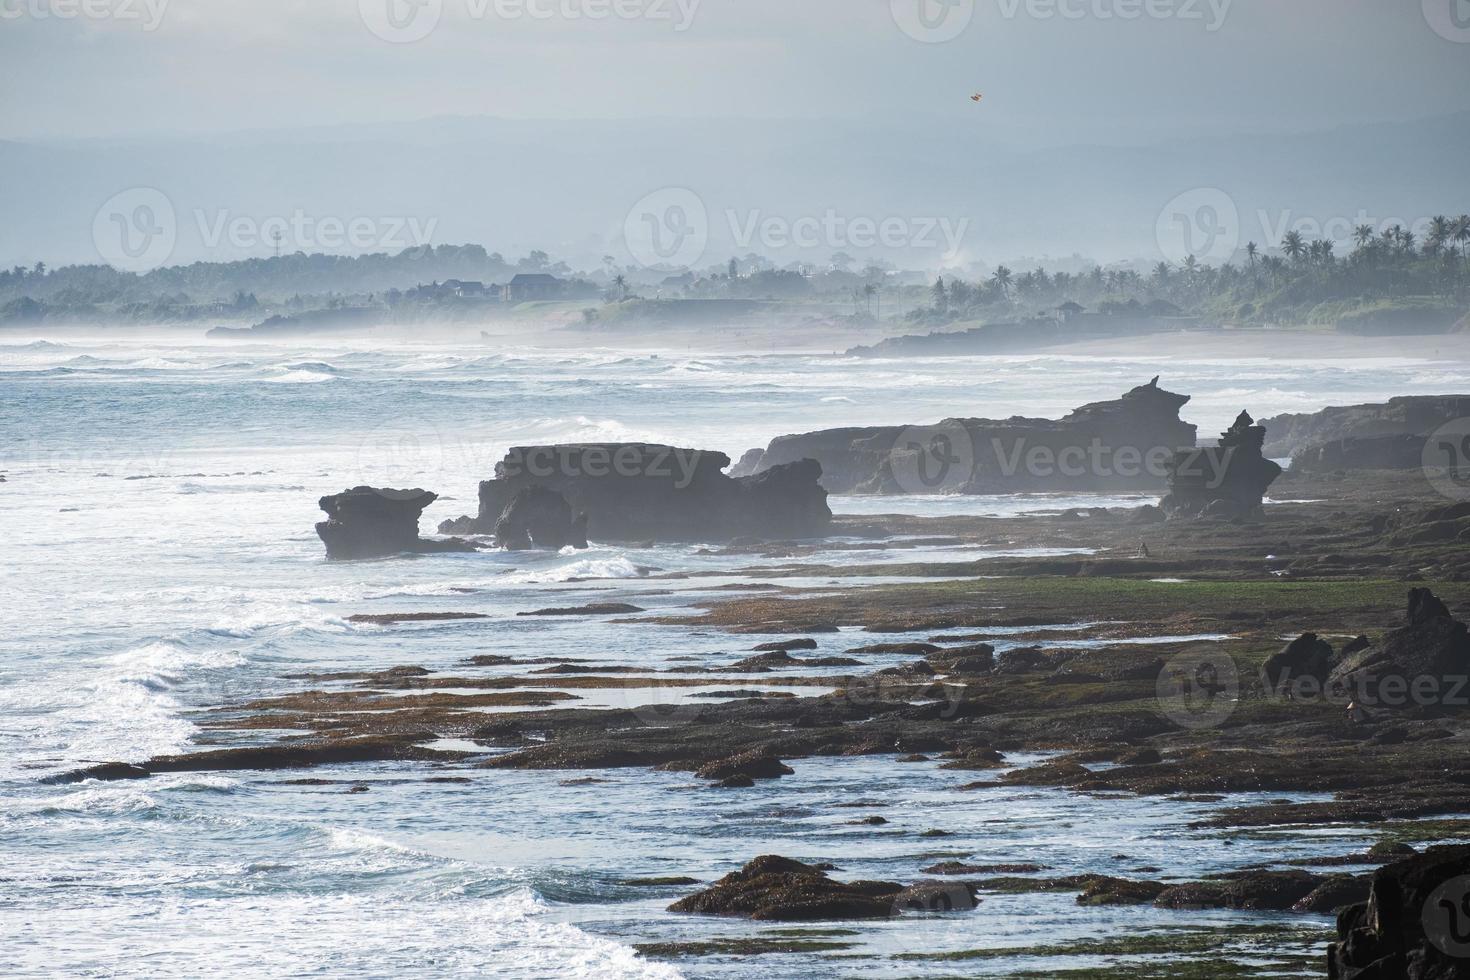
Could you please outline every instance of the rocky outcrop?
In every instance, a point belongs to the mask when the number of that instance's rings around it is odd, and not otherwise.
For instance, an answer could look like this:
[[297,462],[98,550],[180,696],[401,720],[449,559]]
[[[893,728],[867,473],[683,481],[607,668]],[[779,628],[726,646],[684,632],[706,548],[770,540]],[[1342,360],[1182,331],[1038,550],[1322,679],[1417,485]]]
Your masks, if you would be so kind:
[[1383,867],[1372,876],[1368,901],[1342,909],[1337,920],[1338,941],[1328,948],[1329,980],[1462,980],[1470,976],[1470,845],[1435,847],[1423,854]]
[[437,499],[437,494],[420,489],[405,490],[383,489],[360,486],[341,493],[320,498],[319,507],[328,514],[329,520],[316,524],[317,533],[326,546],[328,558],[334,560],[355,560],[385,557],[406,553],[426,553],[474,551],[474,545],[460,539],[432,540],[419,537],[418,523],[423,510]]
[[774,855],[765,855],[748,862],[744,867],[721,878],[709,888],[676,902],[668,908],[675,912],[743,917],[763,921],[807,921],[890,918],[908,912],[944,912],[973,909],[978,905],[973,886],[954,882],[924,882],[908,887],[893,882],[877,881],[840,882],[827,877],[825,868]]
[[1262,516],[1262,503],[1266,490],[1283,471],[1279,465],[1263,456],[1264,427],[1256,425],[1248,412],[1242,412],[1231,427],[1222,434],[1218,446],[1200,448],[1178,453],[1170,464],[1169,493],[1158,505],[1168,517],[1198,517],[1228,519],[1256,519]]
[[731,459],[722,453],[648,444],[582,444],[513,448],[497,466],[495,478],[479,485],[479,516],[446,523],[440,530],[492,534],[520,494],[533,487],[559,494],[570,510],[587,516],[578,531],[600,541],[726,541],[743,536],[774,539],[817,537],[827,532],[831,517],[818,463],[804,458],[738,480],[723,473]]
[[1005,420],[973,418],[951,419],[932,426],[896,426],[832,429],[778,437],[765,449],[746,452],[735,474],[761,473],[805,458],[821,463],[822,484],[829,492],[875,494],[940,492],[981,494],[1025,492],[1151,491],[1163,488],[1169,458],[1179,449],[1195,446],[1196,428],[1178,418],[1189,397],[1162,390],[1156,378],[1117,399],[1085,405],[1058,420],[1015,417]]
[[519,491],[506,506],[495,524],[493,532],[498,544],[508,550],[560,550],[566,547],[585,549],[589,547],[587,539],[587,516],[583,514],[573,517],[571,506],[561,494],[542,486],[531,486]]
[[1384,403],[1372,403],[1341,407],[1330,407],[1315,413],[1286,414],[1263,420],[1267,435],[1264,450],[1268,457],[1276,459],[1290,457],[1310,448],[1344,440],[1396,435],[1426,436],[1447,422],[1470,415],[1470,395],[1395,397]]
[[1315,682],[1317,692],[1326,683],[1334,662],[1335,654],[1331,645],[1313,633],[1304,633],[1267,660],[1263,668],[1263,674],[1267,687],[1274,691],[1280,691],[1305,679]]
[[1377,646],[1366,646],[1343,658],[1331,673],[1330,684],[1367,709],[1414,708],[1424,710],[1461,710],[1470,705],[1470,635],[1465,624],[1453,618],[1447,607],[1429,589],[1417,588],[1410,591],[1405,625],[1388,632]]
[[1315,473],[1362,469],[1393,470],[1418,469],[1423,466],[1424,451],[1427,441],[1426,436],[1411,434],[1396,434],[1370,437],[1352,437],[1306,448],[1294,454],[1291,460],[1291,472]]

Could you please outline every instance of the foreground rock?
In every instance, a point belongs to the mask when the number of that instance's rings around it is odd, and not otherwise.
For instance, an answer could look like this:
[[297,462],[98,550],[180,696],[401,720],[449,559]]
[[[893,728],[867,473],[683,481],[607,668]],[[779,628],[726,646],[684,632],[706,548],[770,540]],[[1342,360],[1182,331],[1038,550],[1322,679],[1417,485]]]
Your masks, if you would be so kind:
[[1179,449],[1195,446],[1196,428],[1178,418],[1189,397],[1162,390],[1156,378],[1114,400],[1084,405],[1060,420],[1015,418],[1004,420],[972,418],[947,420],[935,426],[832,429],[777,438],[765,449],[747,452],[734,473],[761,473],[800,459],[815,459],[821,464],[822,484],[829,492],[881,494],[935,492],[981,494],[1027,492],[1150,491],[1162,488],[1167,461]]
[[1312,448],[1349,439],[1363,439],[1387,436],[1426,436],[1447,422],[1470,416],[1470,395],[1447,395],[1443,396],[1409,396],[1392,398],[1388,402],[1328,408],[1316,413],[1288,414],[1273,417],[1262,421],[1267,433],[1265,451],[1271,458],[1283,458],[1296,455]]
[[1233,520],[1261,518],[1264,493],[1283,471],[1275,462],[1264,458],[1262,449],[1266,429],[1257,425],[1247,412],[1242,412],[1221,438],[1217,447],[1198,448],[1177,454],[1170,466],[1168,495],[1160,502],[1160,508],[1167,517],[1200,517]]
[[316,524],[316,531],[326,547],[330,560],[354,560],[385,557],[406,553],[433,553],[474,551],[474,545],[460,539],[432,540],[420,538],[418,524],[422,511],[437,499],[437,494],[420,489],[404,490],[384,489],[362,486],[320,498],[319,507],[329,515],[329,520]]
[[1345,658],[1333,669],[1329,683],[1365,708],[1413,708],[1446,711],[1462,710],[1470,704],[1470,635],[1465,624],[1453,618],[1446,605],[1428,589],[1411,589],[1404,626],[1387,632],[1379,644],[1364,646]]
[[1461,980],[1470,974],[1470,876],[1470,845],[1431,848],[1427,853],[1382,868],[1373,875],[1367,902],[1345,908],[1337,918],[1338,941],[1328,948],[1330,980]]
[[[551,491],[587,520],[573,532],[580,538],[589,535],[600,541],[727,541],[739,537],[782,538],[819,537],[827,532],[831,519],[818,463],[802,458],[738,480],[723,473],[731,459],[722,453],[646,444],[581,444],[514,448],[497,464],[495,479],[480,483],[478,516],[445,523],[440,531],[462,533],[497,533],[497,527],[514,513],[513,505],[533,488],[543,495]],[[508,535],[516,530],[508,524],[502,528]]]
[[973,887],[963,883],[921,883],[907,887],[894,882],[876,881],[839,882],[828,877],[823,868],[771,854],[750,860],[741,870],[728,874],[709,888],[672,904],[669,911],[742,917],[766,921],[803,921],[888,918],[907,912],[943,912],[975,909],[977,903]]

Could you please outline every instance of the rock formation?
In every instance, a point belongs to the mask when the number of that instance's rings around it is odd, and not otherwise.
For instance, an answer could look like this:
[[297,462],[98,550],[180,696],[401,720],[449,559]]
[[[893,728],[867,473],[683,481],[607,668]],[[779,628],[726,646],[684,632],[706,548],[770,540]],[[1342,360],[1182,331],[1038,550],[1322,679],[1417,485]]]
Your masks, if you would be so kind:
[[1196,428],[1178,418],[1189,397],[1162,390],[1156,378],[1114,400],[1084,405],[1061,419],[951,419],[933,426],[896,426],[830,429],[776,438],[766,449],[746,452],[733,474],[759,473],[805,458],[821,463],[822,484],[829,492],[875,494],[929,492],[980,494],[1027,492],[1116,492],[1161,490],[1168,461],[1178,449],[1195,446]]
[[508,550],[560,550],[565,547],[587,549],[587,515],[581,514],[574,519],[571,506],[560,493],[542,486],[531,486],[520,490],[507,505],[496,522],[493,531],[498,544]]
[[1292,456],[1291,471],[1313,473],[1360,469],[1396,470],[1422,468],[1426,441],[1426,436],[1411,434],[1395,434],[1379,436],[1350,437],[1302,449]]
[[1372,875],[1368,901],[1341,909],[1337,921],[1338,941],[1328,948],[1329,980],[1462,980],[1470,976],[1470,864],[1470,845],[1433,847],[1425,853],[1384,867]]
[[1229,519],[1255,519],[1262,516],[1262,503],[1266,490],[1283,471],[1279,465],[1262,455],[1265,428],[1257,425],[1247,412],[1242,412],[1230,428],[1222,434],[1218,446],[1199,448],[1178,453],[1169,467],[1169,493],[1159,504],[1168,517],[1199,517]]
[[1336,656],[1332,646],[1314,633],[1304,633],[1266,661],[1262,672],[1267,685],[1272,691],[1281,691],[1307,680],[1313,683],[1313,692],[1320,692],[1333,667]]
[[474,545],[458,539],[430,540],[419,537],[418,523],[423,510],[437,499],[437,494],[419,489],[405,490],[383,489],[360,486],[341,493],[320,498],[319,507],[328,514],[329,520],[316,524],[317,533],[326,546],[328,558],[332,560],[352,560],[385,557],[405,553],[422,553],[474,551]]
[[922,882],[906,888],[898,883],[879,881],[840,882],[827,877],[824,868],[771,854],[754,859],[702,891],[670,905],[670,911],[744,917],[766,921],[806,921],[889,918],[908,912],[947,912],[974,909],[978,903],[974,886],[960,882]]
[[1470,416],[1470,395],[1447,395],[1443,396],[1408,396],[1392,398],[1387,402],[1328,408],[1316,413],[1285,414],[1262,421],[1267,434],[1264,450],[1268,457],[1278,459],[1289,457],[1313,447],[1343,440],[1396,435],[1426,436],[1447,422]]
[[804,458],[737,480],[723,473],[731,459],[722,453],[646,444],[580,444],[513,448],[496,467],[496,478],[480,483],[478,516],[444,523],[441,532],[492,534],[522,492],[535,487],[558,494],[573,512],[586,515],[586,523],[577,530],[600,541],[727,541],[741,536],[774,539],[815,537],[826,533],[831,519],[818,463]]
[[1446,605],[1428,589],[1417,588],[1410,591],[1405,625],[1387,633],[1379,644],[1363,647],[1342,659],[1332,671],[1330,682],[1333,691],[1340,690],[1366,708],[1413,708],[1423,710],[1455,710],[1470,706],[1470,635],[1465,624],[1453,618]]

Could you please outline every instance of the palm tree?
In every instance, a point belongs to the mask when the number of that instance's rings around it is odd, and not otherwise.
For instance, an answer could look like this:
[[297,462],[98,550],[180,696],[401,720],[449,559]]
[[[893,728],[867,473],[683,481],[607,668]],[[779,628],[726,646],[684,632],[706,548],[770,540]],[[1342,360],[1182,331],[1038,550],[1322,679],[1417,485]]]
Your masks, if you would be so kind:
[[1300,262],[1307,253],[1308,248],[1300,232],[1293,230],[1287,232],[1282,241],[1282,251],[1294,261]]
[[878,292],[877,286],[870,282],[864,285],[862,292],[867,302],[868,313],[872,314],[872,304],[873,298]]
[[1258,244],[1252,241],[1247,243],[1245,250],[1247,255],[1249,267],[1254,273],[1259,249]]
[[1284,261],[1280,256],[1267,256],[1262,262],[1262,266],[1266,271],[1273,281],[1278,281],[1285,276],[1286,266]]
[[993,287],[998,288],[1006,299],[1010,300],[1010,289],[1014,280],[1011,270],[1003,265],[998,267],[991,278],[990,283]]
[[941,275],[936,281],[931,290],[933,308],[938,312],[942,313],[947,312],[949,304],[948,299],[948,292],[943,279]]
[[1465,246],[1470,243],[1470,214],[1462,214],[1454,219],[1452,230],[1454,241],[1461,246],[1462,256],[1466,252]]
[[1444,215],[1439,215],[1431,218],[1430,227],[1424,245],[1424,254],[1430,257],[1437,256],[1453,238],[1454,230],[1454,223]]
[[623,299],[627,299],[627,282],[626,278],[623,274],[619,274],[613,278],[614,285],[619,288]]
[[1354,235],[1356,242],[1359,247],[1367,247],[1374,238],[1374,232],[1372,226],[1367,224],[1358,225],[1354,230]]

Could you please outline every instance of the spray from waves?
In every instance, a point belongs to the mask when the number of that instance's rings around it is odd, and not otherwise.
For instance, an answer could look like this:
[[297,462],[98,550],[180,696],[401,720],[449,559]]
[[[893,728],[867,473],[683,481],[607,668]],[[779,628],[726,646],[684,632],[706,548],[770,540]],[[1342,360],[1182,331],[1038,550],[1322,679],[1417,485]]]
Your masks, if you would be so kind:
[[603,558],[583,558],[553,567],[530,569],[507,573],[498,580],[498,584],[513,585],[552,584],[584,579],[634,579],[644,577],[648,572],[648,568],[636,564],[624,555]]
[[308,384],[319,383],[336,380],[336,375],[319,371],[299,370],[286,370],[280,373],[262,377],[261,380],[267,383],[286,384]]
[[537,418],[511,424],[508,428],[517,434],[516,444],[550,445],[585,442],[661,442],[660,437],[650,430],[633,428],[615,419],[600,419],[580,415],[569,418]]
[[8,727],[63,767],[86,762],[114,760],[135,761],[186,750],[197,730],[183,715],[176,693],[182,685],[225,680],[245,662],[242,654],[235,650],[193,649],[179,642],[158,639],[99,660],[91,658],[51,673],[33,677],[0,693],[0,713],[9,720]]
[[[213,834],[229,829],[236,846],[212,860],[175,864],[172,855],[179,842],[155,829],[118,836],[114,846],[87,858],[88,881],[101,887],[61,917],[49,915],[57,867],[53,859],[24,859],[10,870],[9,904],[20,913],[7,967],[15,975],[91,975],[175,978],[205,975],[422,976],[489,976],[515,978],[578,977],[618,980],[674,980],[681,975],[673,967],[641,960],[633,949],[548,918],[553,908],[516,875],[399,845],[367,832],[275,821],[244,814],[235,819],[215,814],[206,818]],[[71,791],[48,802],[60,822],[36,812],[9,822],[18,832],[35,835],[55,826],[70,830],[102,811],[141,830],[172,809],[133,788],[108,784]],[[149,912],[140,916],[136,896],[125,893],[145,883],[149,892]]]
[[[211,975],[309,976],[491,976],[516,980],[570,977],[604,980],[675,980],[682,975],[673,967],[641,960],[634,950],[567,925],[537,920],[548,908],[526,889],[499,896],[430,902],[407,902],[370,894],[262,891],[252,895],[192,898],[186,903],[165,902],[145,917],[118,901],[93,901],[60,924],[48,923],[45,942],[19,942],[19,973],[165,978]],[[87,942],[84,936],[109,936],[105,947]]]

